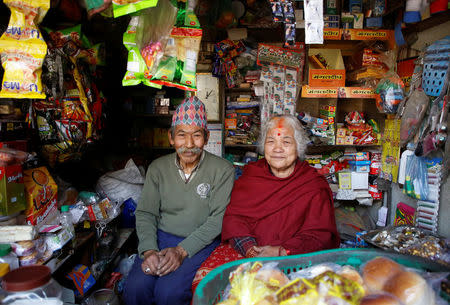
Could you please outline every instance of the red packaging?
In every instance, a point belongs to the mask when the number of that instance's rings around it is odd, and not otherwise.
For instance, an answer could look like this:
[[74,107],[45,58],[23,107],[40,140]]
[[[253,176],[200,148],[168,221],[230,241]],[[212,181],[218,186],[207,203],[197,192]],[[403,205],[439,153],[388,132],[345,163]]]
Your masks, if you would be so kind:
[[368,188],[369,193],[375,201],[376,200],[381,200],[382,198],[382,192],[378,190],[377,185],[369,185],[369,190]]

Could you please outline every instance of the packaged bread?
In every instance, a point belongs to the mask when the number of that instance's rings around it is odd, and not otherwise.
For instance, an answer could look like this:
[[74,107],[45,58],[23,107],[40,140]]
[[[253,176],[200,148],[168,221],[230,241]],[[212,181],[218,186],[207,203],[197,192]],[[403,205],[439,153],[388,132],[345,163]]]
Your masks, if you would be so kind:
[[420,275],[414,272],[410,271],[404,271],[398,273],[389,279],[385,284],[383,288],[386,292],[390,293],[398,298],[405,305],[434,305],[436,304],[434,291],[432,289]]
[[366,263],[362,268],[362,276],[364,283],[366,286],[369,294],[375,293],[383,291],[385,284],[394,276],[398,273],[402,271],[402,267],[397,263],[387,258],[382,257],[378,257]]
[[379,294],[375,294],[369,295],[364,297],[361,302],[360,305],[403,305],[399,300],[398,298],[390,294],[386,293],[381,293]]

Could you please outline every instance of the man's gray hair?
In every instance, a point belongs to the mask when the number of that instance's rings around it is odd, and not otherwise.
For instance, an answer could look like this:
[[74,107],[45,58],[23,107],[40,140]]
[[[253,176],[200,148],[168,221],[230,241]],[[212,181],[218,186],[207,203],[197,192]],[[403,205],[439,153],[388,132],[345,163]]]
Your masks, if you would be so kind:
[[264,146],[268,131],[275,127],[275,122],[276,122],[275,118],[280,119],[284,119],[287,124],[294,130],[294,138],[296,142],[297,148],[297,154],[300,159],[304,160],[305,156],[305,152],[307,147],[308,139],[307,135],[303,127],[299,121],[295,116],[291,115],[283,115],[277,116],[271,118],[267,123],[262,126],[260,136],[258,140],[258,151],[264,156]]

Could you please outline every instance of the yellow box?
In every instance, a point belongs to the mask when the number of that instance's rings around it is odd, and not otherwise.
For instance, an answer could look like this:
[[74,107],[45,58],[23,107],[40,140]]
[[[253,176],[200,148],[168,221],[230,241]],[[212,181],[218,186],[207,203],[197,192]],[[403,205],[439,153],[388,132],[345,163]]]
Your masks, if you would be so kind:
[[314,67],[314,62],[308,61],[309,72],[308,77],[308,84],[313,87],[345,87],[345,68],[340,49],[309,49],[308,54],[308,58],[313,58],[316,56],[320,56],[325,59],[327,64],[326,69],[322,69]]
[[336,140],[336,145],[345,145],[345,138],[343,137],[337,137]]
[[345,128],[338,128],[336,133],[337,137],[345,137],[347,133],[347,129]]
[[41,167],[33,169],[24,170],[24,180],[26,200],[27,201],[26,216],[27,223],[31,225],[35,225],[39,226],[40,224],[45,223],[46,218],[53,215],[57,209],[57,186],[46,167]]
[[342,189],[351,189],[351,172],[340,172],[338,173],[339,183],[339,188]]
[[344,145],[353,145],[353,136],[346,136],[344,141]]

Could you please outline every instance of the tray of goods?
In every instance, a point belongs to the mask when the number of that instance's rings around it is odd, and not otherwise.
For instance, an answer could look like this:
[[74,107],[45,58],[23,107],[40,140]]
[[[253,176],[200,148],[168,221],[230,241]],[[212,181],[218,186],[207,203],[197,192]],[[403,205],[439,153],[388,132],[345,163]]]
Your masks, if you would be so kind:
[[369,305],[378,304],[417,305],[441,305],[447,302],[440,288],[450,274],[450,268],[423,258],[372,248],[368,249],[336,249],[298,255],[279,257],[258,257],[239,260],[224,264],[214,269],[205,276],[195,290],[192,305],[315,305],[319,304],[328,305]]
[[450,240],[419,228],[411,226],[390,226],[386,228],[370,231],[361,237],[368,243],[376,247],[389,251],[399,252],[399,253],[421,257],[450,267]]

